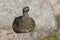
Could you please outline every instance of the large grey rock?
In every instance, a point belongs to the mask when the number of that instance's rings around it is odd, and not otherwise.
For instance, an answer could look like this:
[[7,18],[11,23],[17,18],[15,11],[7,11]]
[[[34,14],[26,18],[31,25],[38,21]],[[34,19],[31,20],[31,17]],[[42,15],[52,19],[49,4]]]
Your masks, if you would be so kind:
[[[3,28],[5,28],[5,26],[8,27],[8,29],[9,29],[9,27],[12,27],[12,24],[15,17],[22,15],[22,10],[24,6],[29,6],[30,7],[30,11],[29,12],[30,17],[32,17],[35,20],[36,26],[34,30],[32,33],[27,33],[25,34],[23,33],[23,34],[20,33],[20,34],[16,34],[13,32],[14,35],[15,35],[15,37],[10,34],[9,38],[7,38],[8,37],[7,35],[3,35],[4,34],[4,30],[1,30],[0,34],[2,35],[1,37],[2,37],[1,40],[5,40],[6,39],[6,40],[35,40],[36,38],[38,38],[38,37],[44,37],[50,34],[50,33],[53,32],[54,30],[57,30],[57,25],[55,19],[54,11],[51,5],[48,0],[0,0],[0,26],[3,26]],[[9,32],[5,30],[7,33],[5,33],[6,34]],[[11,30],[9,30],[9,31],[12,31],[12,28],[11,28]],[[10,36],[12,36],[10,37]],[[5,37],[7,37],[5,38]],[[20,37],[20,38],[19,38]]]

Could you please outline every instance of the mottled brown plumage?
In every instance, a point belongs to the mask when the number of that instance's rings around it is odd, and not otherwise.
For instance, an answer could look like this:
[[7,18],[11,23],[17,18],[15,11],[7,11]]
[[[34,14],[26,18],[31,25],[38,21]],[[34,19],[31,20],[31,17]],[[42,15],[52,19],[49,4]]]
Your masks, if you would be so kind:
[[28,15],[29,7],[27,6],[25,7],[24,7],[22,11],[23,11],[23,16],[20,16],[15,18],[12,26],[13,30],[17,33],[24,33],[31,32],[35,27],[35,23],[33,19]]

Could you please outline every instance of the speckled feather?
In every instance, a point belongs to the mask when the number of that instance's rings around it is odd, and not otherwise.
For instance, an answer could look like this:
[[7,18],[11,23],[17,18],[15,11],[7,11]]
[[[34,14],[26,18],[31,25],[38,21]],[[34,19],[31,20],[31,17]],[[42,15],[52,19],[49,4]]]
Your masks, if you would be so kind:
[[35,27],[35,23],[33,19],[32,18],[25,20],[27,19],[23,20],[23,16],[18,16],[20,17],[15,18],[13,24],[13,30],[17,33],[27,32],[31,32],[34,28]]
[[30,17],[29,17],[28,13],[29,9],[30,8],[26,6],[26,7],[23,8],[23,16],[20,16],[15,18],[12,26],[13,30],[17,33],[23,33],[30,32],[35,28],[35,24],[34,20]]

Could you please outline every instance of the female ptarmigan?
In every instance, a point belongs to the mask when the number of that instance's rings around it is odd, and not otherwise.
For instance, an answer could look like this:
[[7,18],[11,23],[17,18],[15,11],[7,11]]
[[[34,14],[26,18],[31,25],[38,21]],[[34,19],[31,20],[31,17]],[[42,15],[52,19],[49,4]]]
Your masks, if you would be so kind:
[[20,16],[15,18],[12,26],[13,30],[17,33],[24,33],[31,32],[35,27],[35,23],[33,19],[28,15],[29,7],[27,6],[26,5],[23,9],[23,16]]

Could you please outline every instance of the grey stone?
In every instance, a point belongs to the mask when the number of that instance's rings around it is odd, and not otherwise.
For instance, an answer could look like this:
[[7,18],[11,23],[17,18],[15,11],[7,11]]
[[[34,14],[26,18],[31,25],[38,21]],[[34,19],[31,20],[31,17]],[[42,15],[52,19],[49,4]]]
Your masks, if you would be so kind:
[[[0,26],[7,26],[7,27],[12,27],[12,24],[15,17],[21,16],[22,15],[22,9],[24,6],[29,6],[30,7],[29,16],[32,17],[35,20],[36,26],[34,30],[32,33],[20,34],[19,35],[22,35],[18,37],[18,35],[16,34],[14,32],[15,36],[17,35],[17,37],[14,37],[11,35],[10,36],[12,36],[11,38],[10,37],[9,38],[7,38],[7,35],[2,35],[3,36],[3,38],[0,38],[6,40],[4,39],[6,37],[7,40],[10,38],[10,40],[15,40],[16,39],[16,40],[35,40],[36,38],[38,38],[38,37],[44,37],[50,34],[51,32],[53,32],[54,30],[57,30],[57,25],[55,20],[55,15],[54,14],[55,13],[54,10],[52,6],[48,0],[0,0]],[[12,28],[11,29],[10,31],[12,31]],[[3,29],[2,32],[4,32]],[[19,37],[22,37],[19,39]],[[2,27],[5,28],[5,27]],[[26,36],[26,35],[28,35]],[[27,37],[27,36],[29,36]],[[8,31],[7,31],[8,32]],[[12,39],[11,39],[12,38]],[[26,38],[26,39],[25,39]]]

